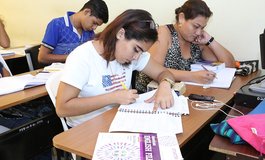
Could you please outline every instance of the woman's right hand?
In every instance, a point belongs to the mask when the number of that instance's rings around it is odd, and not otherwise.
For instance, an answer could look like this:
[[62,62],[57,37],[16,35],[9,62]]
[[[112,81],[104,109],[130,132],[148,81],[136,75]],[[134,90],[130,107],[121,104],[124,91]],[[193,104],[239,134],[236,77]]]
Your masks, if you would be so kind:
[[125,105],[130,104],[136,102],[136,99],[140,96],[137,94],[137,90],[135,89],[131,89],[127,90],[125,89],[122,89],[112,92],[114,96],[115,100],[117,104]]
[[201,70],[199,71],[190,72],[194,75],[193,76],[192,75],[193,79],[192,81],[197,83],[206,84],[213,83],[211,82],[215,79],[213,78],[216,78],[216,73],[212,71]]

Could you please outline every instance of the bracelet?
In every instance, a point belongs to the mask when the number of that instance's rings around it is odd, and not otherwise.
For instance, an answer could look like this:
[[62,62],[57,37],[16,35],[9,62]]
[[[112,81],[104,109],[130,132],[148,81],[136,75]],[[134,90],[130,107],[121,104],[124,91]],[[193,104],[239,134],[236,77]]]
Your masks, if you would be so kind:
[[175,84],[175,82],[168,78],[163,78],[160,82],[160,83],[164,81],[167,81],[170,85],[171,89]]
[[206,43],[206,46],[210,45],[211,41],[212,43],[214,39],[214,37],[209,38],[211,39]]

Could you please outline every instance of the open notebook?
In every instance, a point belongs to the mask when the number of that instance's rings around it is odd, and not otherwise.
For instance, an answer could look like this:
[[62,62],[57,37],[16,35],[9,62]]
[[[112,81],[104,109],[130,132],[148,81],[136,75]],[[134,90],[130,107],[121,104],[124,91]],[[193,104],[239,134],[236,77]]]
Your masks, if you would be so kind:
[[109,130],[110,132],[119,131],[139,132],[146,133],[170,133],[175,134],[182,133],[183,131],[181,117],[182,114],[189,114],[187,98],[183,96],[177,96],[175,92],[172,90],[174,97],[175,102],[173,107],[166,109],[162,110],[161,108],[154,112],[153,109],[154,103],[145,103],[144,100],[148,99],[154,94],[156,90],[154,90],[140,95],[136,102],[132,104],[128,105],[121,105],[118,110],[112,122]]
[[213,81],[212,83],[208,84],[202,84],[190,82],[184,82],[185,84],[196,85],[202,86],[206,88],[212,87],[221,88],[229,88],[231,85],[232,81],[233,81],[236,69],[234,68],[225,68],[220,70],[214,71],[216,73],[216,77]]
[[8,94],[11,93],[26,89],[27,88],[33,87],[35,86],[44,85],[51,74],[49,73],[39,73],[35,76],[31,75],[32,74],[27,74],[19,76],[6,77],[0,78],[0,95]]

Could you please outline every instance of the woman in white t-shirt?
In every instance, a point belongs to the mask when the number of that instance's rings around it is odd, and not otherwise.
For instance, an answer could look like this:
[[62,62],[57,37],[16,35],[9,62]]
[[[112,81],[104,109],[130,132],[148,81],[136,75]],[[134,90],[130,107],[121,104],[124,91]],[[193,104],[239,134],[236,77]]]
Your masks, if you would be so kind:
[[175,80],[172,74],[165,68],[150,58],[150,54],[146,52],[157,39],[157,34],[156,25],[150,14],[146,10],[132,9],[124,12],[120,15],[103,30],[100,34],[96,35],[95,39],[77,47],[67,58],[61,81],[59,85],[58,92],[56,99],[56,112],[61,117],[67,117],[67,123],[71,128],[93,117],[93,115],[101,113],[115,105],[134,103],[138,97],[136,89],[130,89],[132,74],[134,70],[142,71],[153,79],[160,83],[157,92],[146,102],[154,102],[154,111],[159,107],[163,109],[171,107],[174,103],[171,88]]

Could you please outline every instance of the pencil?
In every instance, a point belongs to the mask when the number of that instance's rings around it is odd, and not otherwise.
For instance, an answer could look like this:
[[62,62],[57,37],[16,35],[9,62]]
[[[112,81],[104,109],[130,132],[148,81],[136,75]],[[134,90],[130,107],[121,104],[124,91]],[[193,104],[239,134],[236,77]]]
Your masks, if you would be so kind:
[[[201,65],[204,70],[209,71],[204,65]],[[217,78],[216,74],[214,78],[216,78],[217,80]]]
[[122,85],[123,89],[127,90],[127,88],[125,84],[123,83],[125,82],[120,81],[121,85]]

